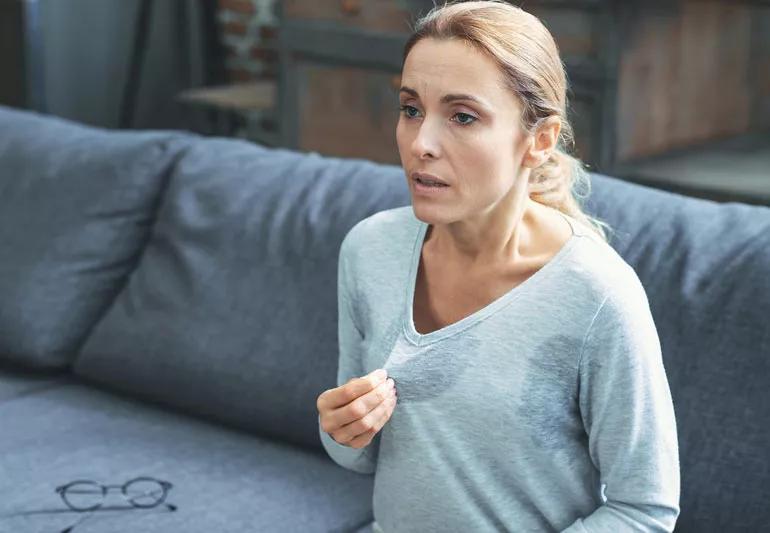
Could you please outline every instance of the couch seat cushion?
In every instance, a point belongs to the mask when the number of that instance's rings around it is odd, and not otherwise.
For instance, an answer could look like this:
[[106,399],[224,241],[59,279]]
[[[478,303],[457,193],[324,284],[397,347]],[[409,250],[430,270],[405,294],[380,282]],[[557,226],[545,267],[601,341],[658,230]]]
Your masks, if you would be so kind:
[[78,479],[90,479],[107,484],[119,484],[143,474],[174,483],[165,501],[178,507],[173,512],[161,507],[145,510],[120,510],[129,505],[117,491],[109,492],[104,504],[108,509],[97,511],[75,528],[75,532],[102,531],[117,533],[185,531],[191,533],[262,531],[353,531],[371,522],[372,476],[350,472],[333,463],[322,451],[308,450],[266,439],[145,404],[75,382],[0,405],[0,506],[0,531],[49,532],[62,530],[84,516],[67,508],[53,488]]

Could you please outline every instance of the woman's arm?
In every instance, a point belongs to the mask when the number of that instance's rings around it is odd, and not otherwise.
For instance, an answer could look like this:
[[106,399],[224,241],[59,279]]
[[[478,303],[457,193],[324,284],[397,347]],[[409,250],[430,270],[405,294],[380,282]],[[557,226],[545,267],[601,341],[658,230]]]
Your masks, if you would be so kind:
[[[348,254],[346,250],[350,241],[348,233],[341,244],[338,263],[338,334],[339,354],[338,363],[337,386],[343,385],[351,379],[365,375],[361,359],[362,355],[361,343],[363,339],[363,335],[355,323],[352,308],[350,294],[354,294],[348,264]],[[354,448],[337,443],[332,437],[321,428],[319,415],[319,432],[322,443],[328,454],[337,464],[351,470],[364,474],[371,474],[375,472],[381,432],[377,433],[368,446],[361,448]]]
[[622,531],[672,532],[679,513],[680,477],[677,430],[672,399],[663,363],[659,339],[644,289],[638,279],[625,291],[607,296],[596,313],[584,340],[579,363],[579,406],[588,438],[589,454],[600,473],[606,501],[591,514],[575,521],[562,533],[614,533]]

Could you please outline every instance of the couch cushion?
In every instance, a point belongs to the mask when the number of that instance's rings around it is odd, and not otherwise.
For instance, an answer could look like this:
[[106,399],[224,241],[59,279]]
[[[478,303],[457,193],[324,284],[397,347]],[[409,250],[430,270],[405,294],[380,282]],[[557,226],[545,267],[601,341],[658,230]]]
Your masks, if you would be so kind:
[[74,377],[68,372],[64,373],[60,372],[47,372],[43,373],[15,367],[10,367],[0,363],[0,405],[7,402],[32,394],[47,390],[52,387],[56,387],[73,381]]
[[51,116],[0,106],[0,277],[0,358],[31,368],[59,369],[67,367],[90,327],[109,305],[137,260],[148,234],[168,172],[188,136],[178,133],[109,131],[86,126]]
[[120,484],[143,474],[173,483],[165,502],[178,506],[175,512],[162,507],[145,510],[120,510],[129,505],[117,490],[109,493],[103,504],[110,509],[95,512],[74,531],[149,532],[182,531],[192,533],[264,531],[350,531],[372,521],[373,476],[361,475],[341,468],[322,453],[263,439],[74,383],[26,397],[0,406],[0,505],[0,530],[34,533],[60,531],[83,517],[67,508],[53,488],[78,479],[91,479],[104,484]]
[[337,259],[341,240],[356,222],[384,208],[408,205],[409,197],[402,169],[361,160],[338,159],[280,149],[269,149],[239,140],[207,139],[199,141],[181,160],[174,171],[149,242],[137,268],[103,320],[99,322],[85,344],[73,368],[77,374],[113,387],[260,433],[321,449],[317,428],[316,396],[336,384],[337,346]]

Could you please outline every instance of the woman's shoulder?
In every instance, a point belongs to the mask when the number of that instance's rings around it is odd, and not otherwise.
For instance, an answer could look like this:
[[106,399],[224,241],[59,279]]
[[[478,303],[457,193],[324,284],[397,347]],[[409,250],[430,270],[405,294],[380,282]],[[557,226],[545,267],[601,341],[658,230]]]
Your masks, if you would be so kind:
[[403,253],[404,245],[408,245],[410,240],[415,234],[419,221],[415,216],[411,205],[407,205],[376,212],[360,220],[352,226],[343,239],[342,246],[348,253],[355,254],[364,251],[369,255],[395,250],[399,253]]
[[[578,237],[575,247],[565,263],[556,283],[560,297],[553,300],[559,305],[582,317],[587,333],[593,331],[595,335],[614,335],[640,346],[656,341],[657,333],[647,293],[634,268],[608,243],[598,236],[594,238]],[[639,337],[650,337],[645,340]]]
[[591,294],[593,301],[600,303],[606,299],[612,299],[614,305],[621,307],[625,304],[634,305],[641,303],[648,304],[646,292],[642,283],[636,271],[611,245],[589,230],[578,235],[574,250],[565,266],[566,271],[563,277],[570,280]]

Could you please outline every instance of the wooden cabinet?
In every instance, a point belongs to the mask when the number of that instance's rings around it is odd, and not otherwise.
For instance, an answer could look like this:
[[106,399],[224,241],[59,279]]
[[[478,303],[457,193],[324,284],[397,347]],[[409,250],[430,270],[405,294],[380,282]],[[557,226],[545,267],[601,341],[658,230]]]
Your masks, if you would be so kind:
[[[539,18],[553,35],[568,73],[568,112],[575,134],[576,154],[594,171],[612,174],[618,163],[725,136],[770,128],[770,116],[767,96],[770,76],[770,31],[770,11],[758,1],[676,0],[665,2],[634,0],[530,0],[516,3]],[[285,0],[279,4],[279,42],[280,74],[277,110],[279,118],[281,144],[300,150],[345,157],[361,157],[385,163],[400,164],[395,137],[398,114],[398,85],[403,48],[417,18],[434,6],[433,0]]]
[[413,4],[401,1],[387,0],[372,1],[368,0],[285,0],[283,4],[284,8],[283,17],[288,20],[325,21],[333,23],[342,27],[398,33],[407,32],[409,27],[406,22],[412,18]]
[[331,65],[309,61],[299,61],[296,65],[296,77],[305,94],[299,102],[297,135],[298,146],[305,150],[345,157],[358,157],[380,161],[386,153],[398,155],[395,133],[398,117],[398,75],[371,67]]
[[601,1],[589,2],[538,2],[526,2],[525,10],[539,18],[552,34],[559,48],[562,58],[572,63],[585,63],[593,61],[601,63],[605,60],[604,53],[605,36],[602,26],[604,20],[602,15],[608,7],[607,3]]
[[[417,18],[434,6],[431,0],[286,0],[279,5],[280,16],[279,37],[280,75],[278,102],[281,144],[295,149],[342,157],[361,157],[385,163],[401,164],[394,135],[398,117],[398,92],[403,48]],[[541,0],[527,3],[527,9],[542,19],[554,35],[571,79],[570,97],[570,115],[576,135],[576,152],[586,160],[592,162],[604,160],[611,154],[612,131],[608,112],[614,100],[615,70],[610,37],[598,27],[608,18],[608,4],[602,0],[563,2]]]
[[605,151],[609,150],[610,139],[603,139],[601,125],[603,108],[600,94],[587,92],[575,95],[569,103],[568,118],[573,128],[574,142],[574,154],[582,160],[590,164],[601,160],[602,142],[606,143]]

